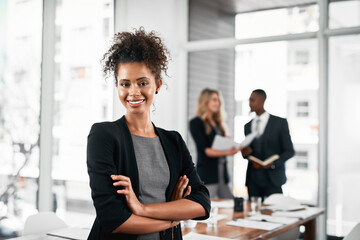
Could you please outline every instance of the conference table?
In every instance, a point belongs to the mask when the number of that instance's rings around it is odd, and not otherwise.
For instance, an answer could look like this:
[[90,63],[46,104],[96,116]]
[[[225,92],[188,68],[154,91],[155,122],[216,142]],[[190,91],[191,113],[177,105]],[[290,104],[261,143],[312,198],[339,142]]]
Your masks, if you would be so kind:
[[[248,227],[242,227],[229,225],[226,223],[240,219],[240,220],[250,216],[250,203],[244,201],[244,212],[234,212],[233,207],[231,204],[227,206],[218,208],[218,215],[225,217],[217,222],[218,223],[209,227],[206,221],[199,221],[194,228],[182,228],[183,235],[186,240],[186,234],[201,234],[197,236],[205,235],[210,236],[214,236],[231,239],[246,240],[250,240],[269,239],[278,235],[286,232],[301,225],[305,226],[304,240],[312,240],[316,239],[316,221],[317,217],[324,213],[324,209],[320,208],[309,208],[312,212],[301,218],[296,218],[289,224],[284,224],[272,230],[264,230]],[[60,230],[59,234],[51,235],[45,233],[25,236],[12,239],[21,240],[43,240],[76,239],[83,240],[87,239],[88,234],[90,230],[88,229],[74,227],[70,227],[65,229]],[[261,214],[266,215],[271,215],[273,212],[269,210],[261,210]],[[223,200],[218,201],[212,201],[215,202],[224,202],[231,203],[231,200]],[[60,237],[63,232],[66,236]],[[68,236],[78,236],[73,238]],[[296,214],[296,211],[292,212]]]
[[[305,227],[304,240],[312,240],[316,239],[316,219],[325,212],[323,208],[306,208],[310,210],[310,214],[303,215],[306,217],[296,218],[289,224],[284,224],[272,230],[264,230],[253,228],[228,225],[227,222],[250,217],[250,203],[245,201],[244,204],[244,212],[234,212],[233,207],[223,208],[219,208],[218,214],[226,215],[226,218],[219,220],[217,225],[209,227],[206,223],[198,222],[195,228],[183,228],[183,235],[185,236],[191,232],[196,232],[194,233],[233,239],[244,240],[248,240],[269,239],[286,232],[301,225]],[[261,214],[266,215],[270,215],[274,212],[270,210],[261,210]],[[303,210],[293,211],[291,212],[295,214]]]

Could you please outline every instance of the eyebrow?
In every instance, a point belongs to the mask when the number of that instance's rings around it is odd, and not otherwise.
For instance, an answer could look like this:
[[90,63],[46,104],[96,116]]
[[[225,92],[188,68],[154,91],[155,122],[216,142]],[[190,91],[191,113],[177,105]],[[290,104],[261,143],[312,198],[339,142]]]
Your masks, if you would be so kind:
[[[141,78],[137,78],[136,81],[145,80],[143,79],[147,80],[150,80],[150,78],[146,77],[139,77]],[[131,80],[125,79],[121,79],[118,81],[129,81]]]

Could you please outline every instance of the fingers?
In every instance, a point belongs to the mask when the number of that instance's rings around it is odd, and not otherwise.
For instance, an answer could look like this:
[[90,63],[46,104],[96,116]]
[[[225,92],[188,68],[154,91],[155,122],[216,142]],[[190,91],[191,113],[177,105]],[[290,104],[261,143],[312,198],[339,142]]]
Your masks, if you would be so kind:
[[111,176],[112,180],[117,181],[115,180],[120,181],[121,180],[126,181],[130,181],[130,178],[126,176],[122,175],[111,175],[110,178]]
[[191,191],[191,186],[188,186],[188,187],[184,195],[185,198],[187,196],[190,195]]
[[118,182],[115,182],[114,181],[113,186],[119,186],[128,187],[132,184],[127,181],[116,181]]

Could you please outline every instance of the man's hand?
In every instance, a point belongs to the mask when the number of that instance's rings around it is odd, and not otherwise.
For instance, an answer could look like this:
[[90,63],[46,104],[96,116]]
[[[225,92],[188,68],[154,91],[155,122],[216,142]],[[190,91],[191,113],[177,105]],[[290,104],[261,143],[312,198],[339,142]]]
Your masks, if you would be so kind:
[[270,168],[272,164],[272,163],[269,164],[264,166],[259,164],[255,162],[252,162],[252,164],[253,168],[260,169]]
[[250,147],[246,147],[242,149],[241,152],[243,157],[245,158],[252,153],[252,148]]
[[180,199],[184,198],[190,194],[191,192],[191,186],[186,187],[188,186],[189,180],[186,175],[180,177],[174,189],[171,197],[171,201],[179,200]]
[[116,181],[112,184],[117,187],[120,186],[124,188],[116,191],[118,192],[116,193],[125,195],[125,197],[127,204],[130,209],[135,215],[142,216],[142,211],[143,213],[144,208],[143,204],[140,203],[135,194],[132,187],[130,178],[126,176],[122,175],[111,175],[112,180]]

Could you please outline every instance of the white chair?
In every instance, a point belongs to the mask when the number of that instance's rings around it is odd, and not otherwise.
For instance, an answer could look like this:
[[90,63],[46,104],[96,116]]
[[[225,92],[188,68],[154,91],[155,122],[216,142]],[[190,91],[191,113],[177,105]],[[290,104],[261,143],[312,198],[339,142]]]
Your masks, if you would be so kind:
[[349,233],[343,240],[359,240],[360,238],[360,223],[357,223],[354,227]]
[[35,234],[40,233],[45,233],[49,231],[62,228],[67,227],[66,223],[62,220],[53,212],[39,212],[38,214],[32,215],[27,218],[25,222],[24,227],[23,235]]
[[[296,206],[301,204],[295,199],[291,197],[285,196],[282,194],[273,194],[264,200],[264,204],[274,205],[281,206]],[[299,229],[301,228],[298,226],[283,233],[275,237],[268,239],[271,240],[295,240],[299,237],[300,233]]]

